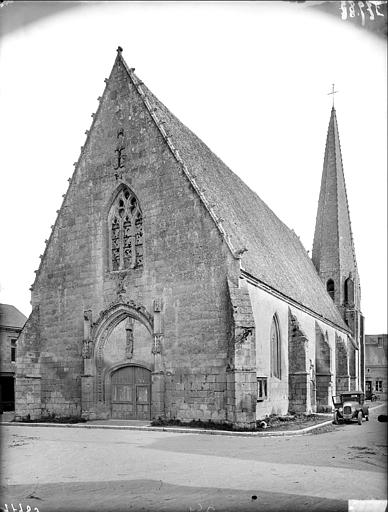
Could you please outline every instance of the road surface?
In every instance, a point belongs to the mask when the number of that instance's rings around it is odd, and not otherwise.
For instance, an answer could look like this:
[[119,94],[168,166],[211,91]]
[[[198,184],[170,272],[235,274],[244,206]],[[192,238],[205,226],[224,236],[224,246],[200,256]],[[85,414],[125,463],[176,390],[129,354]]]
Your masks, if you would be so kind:
[[377,422],[377,415],[387,412],[385,406],[371,411],[369,422],[325,427],[323,431],[301,436],[279,437],[239,437],[165,432],[54,427],[18,426],[0,426],[2,453],[1,462],[1,506],[10,510],[21,506],[23,511],[39,512],[74,511],[185,511],[189,512],[234,511],[348,511],[348,499],[370,500],[386,500],[387,474],[387,423]]

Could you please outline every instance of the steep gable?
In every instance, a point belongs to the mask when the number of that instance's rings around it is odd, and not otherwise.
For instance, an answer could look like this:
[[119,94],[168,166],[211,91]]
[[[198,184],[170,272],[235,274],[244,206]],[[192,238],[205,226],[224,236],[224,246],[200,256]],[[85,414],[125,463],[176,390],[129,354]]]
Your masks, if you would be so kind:
[[[181,170],[193,187],[234,257],[241,258],[241,268],[263,283],[344,329],[347,329],[324,287],[306,251],[297,237],[246,184],[223,163],[205,144],[184,125],[159,101],[126,64],[119,49],[108,83],[118,74],[121,90],[130,89],[132,97],[135,89],[138,96],[136,102],[140,101],[150,114],[147,123],[153,122],[160,138],[164,140]],[[116,134],[112,125],[112,135],[107,142],[96,137],[101,130],[99,113],[112,92],[106,87],[97,112],[78,161],[67,193],[47,245],[37,277],[46,259],[47,252],[56,239],[61,225],[80,221],[71,217],[71,208],[66,207],[72,202],[72,190],[81,185],[86,188],[87,176],[81,172],[86,165],[90,154],[104,155],[99,146],[106,143],[112,144],[112,160],[114,156],[114,148]],[[94,178],[103,178],[104,169],[113,162],[101,161],[101,165],[95,165]],[[50,263],[60,266],[65,259],[58,255],[57,260]],[[90,244],[95,232],[93,224],[89,232]],[[87,204],[81,216],[87,220]],[[101,198],[96,194],[93,198],[97,202]],[[136,147],[136,133],[132,139]],[[129,131],[131,122],[126,121]]]
[[143,84],[144,96],[148,101],[150,108],[164,129],[198,187],[226,235],[231,249],[236,256],[242,253],[241,260],[242,268],[253,276],[269,286],[343,328],[347,329],[338,311],[325,289],[306,251],[298,238],[246,184],[235,174],[194,134],[173,115]]

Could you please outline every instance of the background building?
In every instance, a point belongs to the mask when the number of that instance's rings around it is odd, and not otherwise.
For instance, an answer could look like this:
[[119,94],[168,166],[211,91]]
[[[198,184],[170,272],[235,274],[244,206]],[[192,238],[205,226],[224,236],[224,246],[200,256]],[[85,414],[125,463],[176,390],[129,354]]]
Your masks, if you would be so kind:
[[20,333],[27,319],[17,308],[12,305],[6,304],[0,304],[0,412],[14,411],[15,405],[14,383],[15,377],[17,350],[17,341]]
[[372,391],[382,399],[387,400],[387,370],[388,334],[379,334],[377,335],[365,335],[365,389],[367,393]]

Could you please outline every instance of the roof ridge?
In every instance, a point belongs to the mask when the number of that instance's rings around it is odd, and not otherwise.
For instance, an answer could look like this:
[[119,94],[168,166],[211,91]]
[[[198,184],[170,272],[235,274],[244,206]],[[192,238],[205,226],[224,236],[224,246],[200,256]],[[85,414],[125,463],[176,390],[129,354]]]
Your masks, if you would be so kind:
[[175,146],[172,136],[165,131],[162,120],[161,122],[156,114],[156,109],[153,108],[145,91],[143,90],[142,85],[144,85],[134,73],[134,68],[129,68],[124,59],[120,53],[120,58],[126,70],[131,81],[135,87],[152,118],[155,124],[168,146],[175,159],[181,166],[184,173],[200,198],[206,209],[215,223],[218,230],[222,236],[234,258],[241,259],[241,251],[237,251],[233,246],[228,235],[222,226],[222,218],[218,217],[211,205],[196,182],[194,177],[191,173],[182,159],[178,150]]

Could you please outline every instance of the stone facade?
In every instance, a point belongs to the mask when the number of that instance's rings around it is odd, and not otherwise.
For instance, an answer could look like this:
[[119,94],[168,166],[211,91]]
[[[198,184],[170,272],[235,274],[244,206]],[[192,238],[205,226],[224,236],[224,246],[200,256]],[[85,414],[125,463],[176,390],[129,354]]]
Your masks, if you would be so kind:
[[[79,414],[92,418],[109,417],[109,401],[105,391],[105,377],[114,370],[114,363],[126,360],[125,347],[114,358],[109,355],[109,341],[114,334],[113,329],[130,317],[135,321],[132,364],[148,368],[152,374],[153,417],[209,419],[227,421],[225,392],[227,385],[226,369],[230,328],[227,276],[237,282],[239,269],[238,259],[233,257],[213,221],[156,127],[134,86],[130,90],[123,66],[116,65],[111,75],[91,131],[81,155],[54,227],[32,290],[33,313],[27,323],[18,367],[17,384],[18,402],[17,414],[22,417],[29,413],[31,418],[44,414],[72,415]],[[114,270],[110,267],[108,214],[112,204],[124,189],[136,197],[143,214],[143,264],[127,270]],[[233,378],[232,388],[246,384],[235,384],[235,380],[245,382],[245,376]],[[118,161],[118,139],[122,147]],[[41,393],[36,390],[40,377]],[[34,388],[27,397],[24,390]]]
[[[348,357],[338,339],[347,347],[350,332],[332,303],[299,240],[206,147],[159,103],[126,65],[119,52],[71,180],[31,289],[33,310],[22,333],[16,375],[17,418],[38,418],[50,415],[101,418],[207,420],[230,423],[236,427],[254,427],[256,420],[270,413],[309,412],[330,406],[331,391],[351,384],[338,381],[339,358],[346,356],[346,374],[349,380]],[[279,269],[278,288],[269,286],[246,270],[252,264],[276,283],[267,252],[272,250]],[[227,209],[228,193],[220,192],[230,179],[229,193],[240,189],[242,196]],[[277,343],[277,371],[271,368],[271,343]],[[268,218],[268,228],[251,219],[260,208],[260,219]],[[275,321],[276,336],[270,331]],[[261,242],[261,236],[267,236],[267,244]],[[296,299],[286,293],[295,291]],[[277,250],[283,242],[284,252]]]

